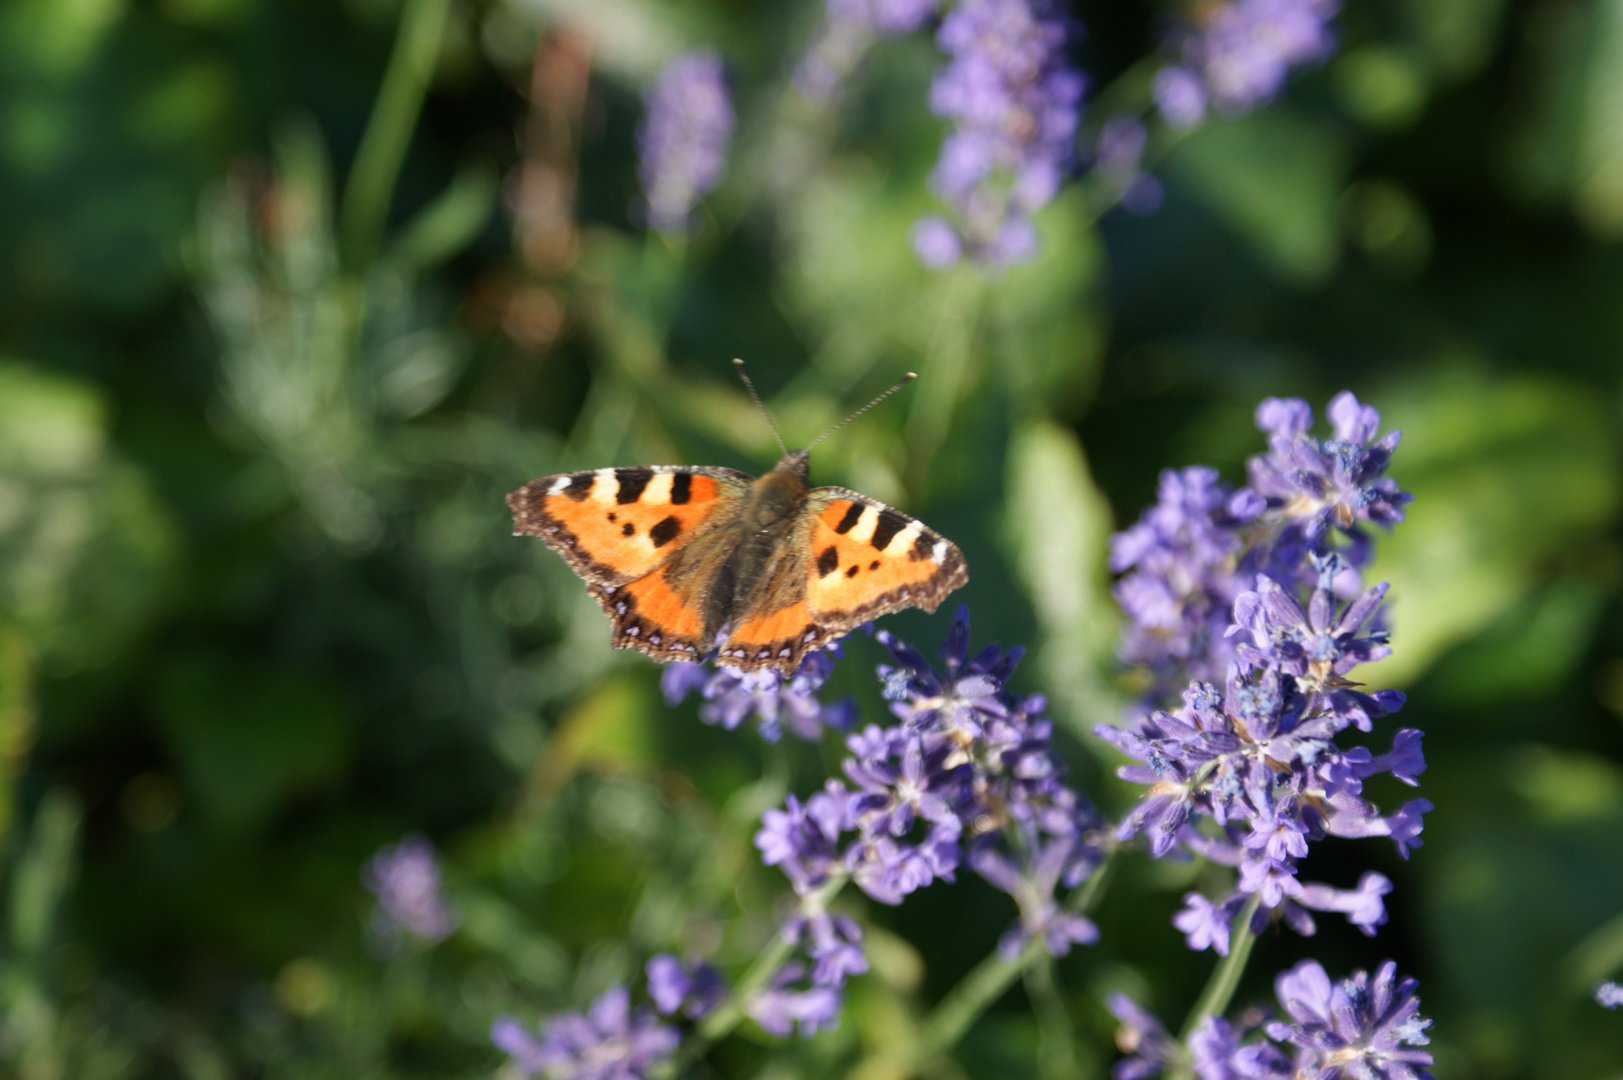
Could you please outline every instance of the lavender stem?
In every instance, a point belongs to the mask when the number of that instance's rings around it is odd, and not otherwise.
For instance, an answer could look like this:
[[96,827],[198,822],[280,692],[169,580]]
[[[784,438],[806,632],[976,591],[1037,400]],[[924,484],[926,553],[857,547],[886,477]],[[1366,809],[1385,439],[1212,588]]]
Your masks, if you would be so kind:
[[[792,952],[795,944],[780,933],[764,949],[739,980],[728,1000],[708,1016],[697,1028],[683,1050],[683,1065],[696,1060],[715,1042],[729,1034],[744,1018],[747,1004],[764,989]],[[814,913],[824,911],[850,878],[844,874],[830,878],[803,899],[804,910]]]
[[[1253,894],[1236,920],[1237,924],[1232,933],[1229,954],[1215,967],[1206,987],[1186,1020],[1181,1037],[1186,1043],[1189,1036],[1207,1017],[1221,1015],[1226,1009],[1242,977],[1255,941],[1255,935],[1251,928],[1252,920],[1260,901],[1260,894]],[[1170,1073],[1172,1080],[1178,1080],[1178,1076],[1192,1076],[1184,1068]]]
[[[1039,958],[1048,958],[1048,953],[1040,936],[1030,939],[1015,960],[1007,960],[994,951],[951,989],[922,1024],[919,1037],[903,1054],[907,1065],[916,1065],[954,1046],[988,1007],[999,999],[1022,973]],[[1103,897],[1104,885],[1116,857],[1113,850],[1094,873],[1070,897],[1067,906],[1077,914],[1090,914]]]

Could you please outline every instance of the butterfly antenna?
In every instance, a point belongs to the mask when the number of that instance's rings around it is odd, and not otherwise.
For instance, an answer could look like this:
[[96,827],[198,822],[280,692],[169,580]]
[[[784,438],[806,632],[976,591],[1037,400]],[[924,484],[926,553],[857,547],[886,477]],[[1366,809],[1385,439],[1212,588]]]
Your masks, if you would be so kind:
[[787,455],[788,451],[771,415],[763,403],[746,371],[744,361],[740,359],[735,358],[733,362],[752,399],[765,418],[782,452]]
[[911,381],[918,377],[916,373],[908,372],[894,385],[835,425],[816,439],[804,449],[808,451],[852,420],[866,412]]

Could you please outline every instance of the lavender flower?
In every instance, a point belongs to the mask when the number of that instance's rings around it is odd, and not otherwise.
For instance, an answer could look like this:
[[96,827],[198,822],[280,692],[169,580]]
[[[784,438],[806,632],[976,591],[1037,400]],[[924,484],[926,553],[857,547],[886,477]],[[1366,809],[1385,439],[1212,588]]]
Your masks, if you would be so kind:
[[1109,999],[1108,1008],[1121,1024],[1115,1036],[1118,1047],[1127,1057],[1116,1064],[1112,1071],[1113,1080],[1140,1080],[1159,1075],[1181,1055],[1181,1048],[1157,1018],[1123,994],[1117,993]]
[[1154,213],[1162,203],[1163,191],[1159,181],[1141,169],[1148,136],[1144,122],[1133,116],[1120,113],[1107,120],[1097,136],[1094,153],[1094,172],[1109,185],[1124,209],[1133,214],[1143,216]]
[[1594,993],[1595,1000],[1601,1005],[1609,1009],[1616,1009],[1623,1005],[1623,986],[1611,981],[1606,981],[1597,986]]
[[1432,1054],[1415,1048],[1430,1043],[1425,1032],[1432,1022],[1418,1016],[1417,984],[1412,978],[1397,979],[1395,963],[1386,960],[1372,978],[1361,970],[1334,987],[1318,962],[1309,959],[1276,979],[1276,995],[1291,1022],[1275,1021],[1265,1026],[1270,1039],[1297,1047],[1295,1072],[1328,1080],[1362,1080],[1371,1076],[1389,1080],[1431,1080],[1425,1067],[1434,1063]]
[[1199,25],[1185,30],[1174,45],[1182,61],[1159,72],[1152,89],[1163,117],[1174,127],[1186,128],[1200,122],[1209,104],[1221,112],[1232,115],[1246,112],[1275,99],[1292,68],[1327,59],[1336,45],[1328,24],[1339,10],[1339,0],[1232,0],[1203,9]]
[[[1388,880],[1371,873],[1352,891],[1297,880],[1297,863],[1324,836],[1389,836],[1404,858],[1417,845],[1428,800],[1412,800],[1388,817],[1362,796],[1364,779],[1385,771],[1412,787],[1425,766],[1418,730],[1399,730],[1387,755],[1338,745],[1337,737],[1350,726],[1365,731],[1404,704],[1398,691],[1364,692],[1350,675],[1359,666],[1391,653],[1379,618],[1386,585],[1360,590],[1357,569],[1371,554],[1364,523],[1394,524],[1409,499],[1384,473],[1398,434],[1378,438],[1379,414],[1343,393],[1330,406],[1334,437],[1319,443],[1308,435],[1313,414],[1305,402],[1268,399],[1257,408],[1258,427],[1270,434],[1270,452],[1249,462],[1251,486],[1230,492],[1209,469],[1163,474],[1159,504],[1113,542],[1113,568],[1127,571],[1116,591],[1130,617],[1121,652],[1157,673],[1156,698],[1177,675],[1194,672],[1177,709],[1152,712],[1123,727],[1100,725],[1095,732],[1143,764],[1122,767],[1117,775],[1147,786],[1143,800],[1116,827],[1118,840],[1144,835],[1157,858],[1181,847],[1238,870],[1235,891],[1215,901],[1191,893],[1174,922],[1192,948],[1227,952],[1230,927],[1250,896],[1258,899],[1253,931],[1275,918],[1306,935],[1317,930],[1310,911],[1339,911],[1367,935],[1384,922]],[[1204,678],[1222,665],[1223,691]]]
[[432,945],[448,936],[457,924],[440,895],[440,874],[433,847],[424,837],[414,834],[405,838],[397,845],[384,847],[367,862],[361,874],[363,885],[378,898],[372,917],[374,929],[387,944],[394,945],[405,934]]
[[1111,538],[1110,569],[1124,575],[1112,590],[1128,619],[1118,653],[1125,662],[1146,665],[1166,683],[1180,686],[1190,678],[1212,681],[1222,677],[1233,651],[1225,637],[1235,599],[1248,585],[1248,576],[1239,569],[1245,528],[1263,512],[1266,503],[1247,489],[1236,492],[1222,485],[1216,471],[1202,466],[1161,473],[1157,502],[1135,525]]
[[798,1026],[801,1037],[809,1037],[821,1030],[831,1030],[837,1027],[843,1004],[843,995],[836,988],[802,985],[807,966],[792,962],[779,970],[768,988],[753,999],[746,1008],[747,1013],[765,1030],[781,1037],[788,1037]]
[[510,1056],[509,1067],[525,1077],[544,1076],[550,1080],[644,1080],[667,1061],[681,1040],[676,1029],[659,1023],[648,1008],[631,1010],[627,989],[617,986],[605,991],[584,1014],[568,1012],[544,1021],[539,1040],[513,1018],[503,1016],[494,1022],[489,1035],[497,1048]]
[[[1319,586],[1327,595],[1314,603],[1350,597],[1361,588],[1359,572],[1374,553],[1368,523],[1389,527],[1402,520],[1409,497],[1384,473],[1400,436],[1396,431],[1378,439],[1379,413],[1345,392],[1331,402],[1332,437],[1321,441],[1311,436],[1313,412],[1304,401],[1267,399],[1256,410],[1257,427],[1269,435],[1269,451],[1247,463],[1251,484],[1236,491],[1224,486],[1213,469],[1197,468],[1163,472],[1157,503],[1132,527],[1112,538],[1111,568],[1122,575],[1114,592],[1128,617],[1119,650],[1124,661],[1147,667],[1155,679],[1149,701],[1162,705],[1191,679],[1219,683],[1238,654],[1229,627],[1238,621],[1233,604],[1243,592],[1269,590],[1256,581],[1259,571],[1286,592]],[[1361,649],[1364,663],[1382,643],[1378,623]],[[1375,610],[1367,607],[1341,615],[1371,620]],[[1313,632],[1322,635],[1330,626],[1320,623]]]
[[682,662],[666,664],[660,680],[667,705],[676,705],[696,689],[707,702],[699,710],[700,719],[732,731],[753,715],[762,739],[776,743],[785,725],[792,733],[807,741],[817,742],[825,728],[848,730],[856,715],[855,704],[848,699],[824,705],[815,697],[833,670],[833,659],[826,651],[809,654],[792,676],[786,677],[772,668],[748,673],[732,667],[710,668],[701,664]]
[[699,200],[717,185],[722,175],[735,120],[719,55],[702,50],[673,60],[649,89],[645,99],[645,116],[637,135],[641,179],[649,225],[666,234],[681,234],[688,228],[691,212]]
[[874,43],[880,38],[908,34],[922,26],[936,10],[936,0],[825,0],[826,24],[808,51],[795,68],[791,79],[797,90],[810,101],[821,103],[831,98]]
[[669,954],[659,954],[649,959],[645,967],[648,994],[661,1014],[670,1015],[680,1011],[690,1019],[700,1019],[709,1014],[727,995],[727,986],[719,970],[704,961],[692,961],[685,964]]
[[967,609],[961,608],[942,650],[943,669],[939,671],[913,648],[883,631],[878,636],[898,662],[878,669],[900,726],[882,729],[874,724],[847,739],[846,782],[833,781],[803,804],[791,795],[784,809],[768,811],[754,840],[766,864],[780,866],[802,897],[837,874],[845,873],[873,899],[892,904],[939,879],[951,880],[969,851],[971,868],[1015,899],[1021,915],[1004,948],[1018,951],[1026,938],[1040,938],[1056,956],[1097,936],[1092,924],[1057,905],[1056,889],[1074,887],[1097,867],[1105,839],[1095,813],[1062,781],[1063,769],[1051,749],[1052,728],[1040,697],[1015,699],[1003,688],[1022,652],[993,645],[971,656]]
[[1412,978],[1397,979],[1394,964],[1386,961],[1372,978],[1361,970],[1335,986],[1318,963],[1309,959],[1276,979],[1276,995],[1289,1020],[1258,1024],[1253,1010],[1239,1024],[1217,1017],[1205,1017],[1183,1045],[1172,1039],[1157,1019],[1123,995],[1115,995],[1109,1007],[1121,1023],[1116,1042],[1127,1056],[1112,1069],[1115,1080],[1145,1080],[1179,1064],[1205,1080],[1431,1080],[1432,1054],[1415,1048],[1430,1042],[1425,1033],[1431,1022],[1418,1016],[1417,984]]
[[934,80],[929,98],[933,111],[953,122],[932,177],[932,186],[953,211],[954,220],[927,218],[915,228],[915,248],[926,265],[943,269],[965,254],[982,264],[1001,268],[1033,257],[1037,237],[1029,216],[1053,199],[1070,164],[1084,86],[1083,76],[1066,64],[1063,52],[1068,30],[1044,0],[963,0],[944,18],[936,39],[951,59]]

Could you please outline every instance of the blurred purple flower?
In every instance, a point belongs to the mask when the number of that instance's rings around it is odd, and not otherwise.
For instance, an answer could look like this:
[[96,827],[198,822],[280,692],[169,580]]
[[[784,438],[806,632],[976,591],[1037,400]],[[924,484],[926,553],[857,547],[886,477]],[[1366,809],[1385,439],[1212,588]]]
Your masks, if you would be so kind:
[[780,1037],[788,1037],[798,1026],[800,1037],[809,1037],[821,1030],[832,1030],[837,1028],[844,998],[838,989],[820,986],[797,986],[804,978],[807,969],[804,964],[792,963],[781,968],[767,989],[754,997],[747,1005],[745,1011],[765,1030]]
[[749,672],[723,666],[712,669],[705,665],[678,661],[665,665],[660,681],[667,705],[676,705],[697,689],[706,702],[699,710],[700,719],[732,731],[753,715],[762,738],[772,743],[778,740],[784,727],[803,740],[817,742],[826,727],[848,730],[855,716],[855,705],[849,699],[826,705],[815,697],[833,670],[833,659],[826,651],[809,654],[794,675],[787,677],[772,669]]
[[704,961],[693,961],[685,964],[669,954],[658,954],[650,959],[645,966],[648,994],[661,1014],[670,1015],[680,1011],[691,1019],[700,1019],[713,1010],[727,995],[727,986],[719,970]]
[[1141,1080],[1161,1074],[1167,1067],[1181,1056],[1181,1048],[1157,1018],[1124,994],[1116,993],[1108,1000],[1108,1008],[1121,1024],[1116,1033],[1117,1046],[1127,1057],[1117,1063],[1112,1070],[1113,1080]]
[[677,1030],[660,1023],[649,1009],[631,1010],[628,990],[617,986],[605,991],[585,1013],[567,1012],[543,1021],[539,1040],[512,1017],[497,1018],[489,1035],[497,1048],[510,1056],[508,1065],[524,1077],[544,1076],[550,1080],[647,1080],[652,1071],[664,1065],[681,1040]]
[[[978,263],[1001,268],[1028,259],[1036,252],[1036,233],[1029,216],[1054,198],[1071,163],[1085,80],[1063,57],[1068,27],[1045,0],[962,0],[944,18],[936,39],[950,59],[935,78],[930,95],[931,109],[952,122],[931,180],[935,190],[953,211],[959,250]],[[937,224],[914,239],[922,261],[938,270],[956,261]]]
[[369,860],[362,870],[362,883],[378,899],[373,914],[373,927],[387,943],[395,943],[404,933],[430,945],[450,935],[457,923],[440,896],[440,873],[433,846],[419,834],[406,836],[398,845],[384,847]]
[[1105,122],[1097,137],[1094,153],[1094,169],[1114,192],[1122,207],[1130,213],[1141,216],[1152,214],[1160,207],[1163,193],[1159,180],[1142,170],[1142,161],[1147,143],[1148,134],[1144,123],[1134,116],[1119,113]]
[[1275,994],[1290,1020],[1270,1022],[1265,1029],[1270,1039],[1297,1047],[1295,1066],[1298,1075],[1314,1076],[1320,1080],[1362,1080],[1374,1076],[1386,1080],[1432,1080],[1426,1068],[1434,1062],[1431,1053],[1416,1048],[1430,1043],[1425,1033],[1431,1022],[1418,1015],[1417,982],[1411,978],[1398,979],[1394,962],[1385,961],[1372,978],[1362,970],[1333,986],[1321,965],[1309,959],[1277,977]]
[[1243,113],[1275,99],[1293,68],[1326,59],[1336,48],[1329,24],[1339,10],[1339,0],[1228,0],[1200,10],[1199,25],[1185,28],[1172,44],[1181,61],[1162,69],[1153,84],[1153,95],[1164,118],[1174,128],[1187,128],[1201,121],[1208,104],[1229,115]]
[[735,122],[720,56],[708,50],[683,55],[669,63],[645,95],[645,116],[636,136],[641,178],[649,226],[660,232],[679,235],[687,230],[693,208],[721,179]]
[[821,103],[832,97],[877,39],[910,33],[922,26],[935,12],[937,0],[825,0],[826,23],[794,70],[791,79],[797,90],[810,101]]
[[1595,1000],[1601,1005],[1609,1009],[1616,1009],[1623,1005],[1623,986],[1611,981],[1606,981],[1597,986],[1594,992]]

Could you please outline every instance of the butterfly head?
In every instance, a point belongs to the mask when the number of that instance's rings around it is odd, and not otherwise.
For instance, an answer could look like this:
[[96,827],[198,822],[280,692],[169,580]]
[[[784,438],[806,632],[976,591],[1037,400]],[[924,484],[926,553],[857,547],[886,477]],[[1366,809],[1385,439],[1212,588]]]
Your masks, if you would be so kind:
[[804,483],[809,480],[809,449],[788,450],[774,467],[774,471],[787,472],[794,474]]

